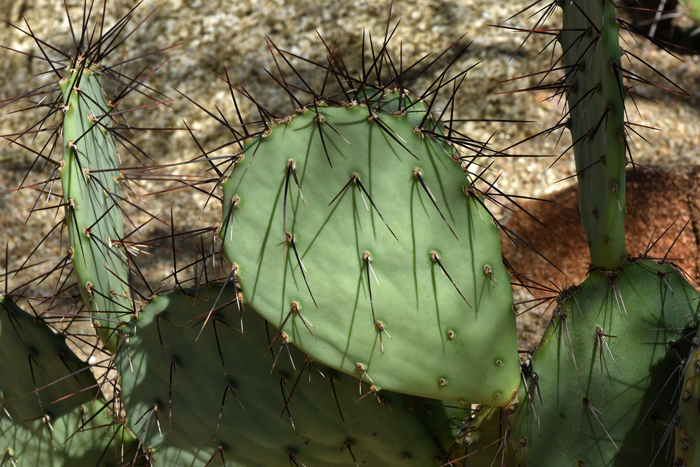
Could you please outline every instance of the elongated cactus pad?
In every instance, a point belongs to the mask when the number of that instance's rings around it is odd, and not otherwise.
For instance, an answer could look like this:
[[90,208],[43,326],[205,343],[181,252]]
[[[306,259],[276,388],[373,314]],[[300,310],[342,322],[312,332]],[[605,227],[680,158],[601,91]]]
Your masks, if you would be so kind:
[[399,107],[398,91],[384,92],[371,89],[372,95],[359,104],[307,108],[271,126],[263,135],[249,141],[225,184],[221,237],[226,258],[233,266],[236,286],[241,288],[246,309],[254,309],[285,333],[283,338],[300,347],[311,358],[372,383],[378,388],[445,400],[506,404],[518,383],[516,333],[509,276],[502,264],[497,228],[465,174],[466,166],[442,137],[441,126],[425,114],[425,106],[404,96]]
[[100,334],[103,341],[111,340],[110,348],[114,349],[115,337],[111,337],[116,326],[105,320],[116,320],[132,311],[128,281],[127,257],[120,243],[123,236],[123,230],[118,191],[118,159],[114,138],[106,129],[110,123],[109,110],[100,82],[99,67],[86,66],[69,69],[70,77],[60,82],[64,98],[63,153],[61,177],[72,256],[72,260],[83,300],[88,309],[94,312],[96,317],[102,318]]
[[[239,313],[232,287],[222,293],[219,287],[188,290],[191,296],[175,293],[157,298],[145,308],[132,328],[117,357],[121,380],[123,401],[131,424],[153,464],[171,467],[209,464],[243,467],[296,465],[315,466],[380,466],[427,466],[443,459],[456,422],[452,416],[468,416],[468,410],[447,408],[439,402],[382,391],[377,394],[357,379],[334,371],[322,364],[306,361],[302,352],[288,344],[268,343],[277,331],[255,312]],[[199,327],[216,301],[226,306],[211,314],[211,323],[198,338]],[[246,333],[238,331],[242,319]]]
[[121,465],[121,455],[129,451],[122,449],[121,443],[125,435],[120,424],[113,422],[110,409],[99,400],[95,400],[96,382],[91,373],[69,348],[63,337],[53,333],[46,324],[23,311],[9,297],[0,297],[0,465],[23,467],[27,466],[56,467],[78,465],[87,467]]
[[589,246],[592,263],[598,268],[613,269],[622,265],[626,259],[624,228],[625,209],[625,181],[626,147],[624,128],[624,98],[626,91],[622,83],[621,52],[618,39],[619,27],[615,19],[615,5],[609,0],[572,2],[564,1],[559,3],[563,10],[563,29],[559,35],[566,72],[567,98],[569,110],[569,127],[572,137],[579,184],[580,217]]
[[[519,394],[520,406],[513,416],[510,441],[518,450],[518,466],[633,466],[667,465],[668,425],[675,414],[677,381],[690,345],[683,328],[694,329],[692,316],[698,307],[698,294],[674,268],[647,260],[638,260],[618,270],[605,272],[594,271],[581,286],[569,289],[562,294],[553,320],[529,365],[524,368],[524,383]],[[553,449],[553,444],[562,445],[566,449]]]

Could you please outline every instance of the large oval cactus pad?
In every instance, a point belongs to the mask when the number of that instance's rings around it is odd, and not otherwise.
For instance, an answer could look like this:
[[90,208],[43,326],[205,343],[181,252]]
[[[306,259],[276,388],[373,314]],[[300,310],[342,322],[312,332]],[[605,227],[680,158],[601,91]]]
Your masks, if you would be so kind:
[[232,263],[246,303],[285,333],[277,338],[290,340],[314,359],[373,383],[376,387],[433,398],[505,405],[518,384],[516,333],[509,276],[503,267],[497,229],[469,182],[463,164],[441,136],[439,125],[425,115],[425,107],[404,98],[402,110],[397,111],[397,92],[383,94],[381,108],[377,102],[338,107],[323,106],[305,110],[269,128],[263,136],[249,141],[230,178],[224,183],[224,213],[221,232],[225,256]]

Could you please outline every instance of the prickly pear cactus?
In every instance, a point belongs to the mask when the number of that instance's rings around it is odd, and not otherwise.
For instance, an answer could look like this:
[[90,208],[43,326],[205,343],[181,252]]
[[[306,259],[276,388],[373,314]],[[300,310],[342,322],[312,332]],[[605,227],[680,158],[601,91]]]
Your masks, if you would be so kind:
[[110,109],[101,86],[100,67],[84,62],[75,62],[73,67],[68,69],[69,76],[59,84],[63,95],[63,157],[60,170],[67,224],[70,240],[71,258],[84,304],[99,318],[100,335],[113,351],[116,340],[115,329],[120,317],[133,311],[131,304],[126,251],[120,244],[123,237],[122,215],[120,209],[118,158],[114,139],[107,128],[110,124]]
[[516,333],[509,276],[502,264],[497,227],[465,174],[466,164],[442,135],[442,128],[410,94],[363,87],[356,101],[339,106],[323,105],[301,109],[294,115],[270,125],[262,135],[248,141],[224,187],[224,202],[221,235],[225,257],[233,265],[232,281],[241,289],[246,309],[254,309],[281,330],[272,340],[294,343],[313,359],[365,380],[378,388],[451,401],[477,401],[494,405],[506,405],[518,383]]
[[[557,466],[595,466],[667,465],[665,437],[668,422],[673,418],[674,408],[670,402],[676,389],[679,370],[682,366],[679,355],[687,355],[688,341],[684,337],[697,307],[698,294],[673,267],[658,264],[650,260],[638,260],[612,271],[593,270],[584,284],[566,290],[561,296],[552,321],[530,364],[524,366],[523,384],[519,393],[520,408],[511,418],[510,442],[518,449],[518,465]],[[566,446],[566,449],[552,449],[553,442]]]
[[70,350],[62,336],[53,333],[43,321],[24,312],[8,296],[0,297],[0,465],[23,467],[28,466],[56,467],[70,465],[102,466],[121,465],[121,455],[127,451],[121,443],[126,435],[118,421],[113,420],[111,408],[96,398],[96,382],[86,365]]
[[[425,466],[446,461],[445,450],[449,448],[453,426],[468,415],[468,410],[447,408],[440,402],[376,390],[354,378],[307,359],[299,350],[280,339],[269,345],[277,331],[256,313],[249,311],[239,314],[235,291],[212,287],[191,290],[184,296],[178,292],[156,298],[133,323],[117,357],[124,405],[130,417],[130,425],[140,441],[151,465],[180,466],[200,464],[248,467],[279,465],[333,466],[362,465],[387,466]],[[210,324],[199,336],[199,326],[209,315]],[[237,327],[245,325],[243,334]]]

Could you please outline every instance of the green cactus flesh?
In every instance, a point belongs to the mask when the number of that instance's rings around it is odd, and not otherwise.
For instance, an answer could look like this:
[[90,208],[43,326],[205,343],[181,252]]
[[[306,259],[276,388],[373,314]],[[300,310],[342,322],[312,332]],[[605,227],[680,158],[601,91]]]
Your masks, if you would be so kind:
[[89,370],[76,372],[87,367],[68,347],[63,337],[53,333],[45,323],[23,311],[8,297],[0,297],[0,465],[23,467],[34,466],[45,467],[75,465],[90,467],[95,466],[121,465],[121,445],[116,450],[112,443],[121,441],[124,435],[120,425],[113,423],[109,408],[95,398],[95,380]]
[[110,123],[109,110],[100,82],[99,67],[77,67],[70,70],[70,78],[61,81],[64,103],[63,142],[63,155],[61,175],[67,222],[72,252],[72,261],[84,303],[97,317],[102,318],[100,336],[105,341],[110,340],[109,348],[113,350],[116,337],[111,337],[114,326],[108,320],[118,320],[120,316],[131,312],[133,307],[129,299],[127,256],[119,243],[123,237],[123,230],[118,191],[117,152],[114,139],[107,129]]
[[700,23],[700,0],[687,0],[686,4],[688,8],[688,12],[690,17],[696,24]]
[[[376,393],[363,383],[360,390],[360,380],[306,360],[304,354],[292,346],[268,343],[277,331],[256,313],[245,311],[240,317],[233,290],[213,287],[188,290],[189,296],[176,293],[159,297],[149,304],[131,326],[131,331],[117,356],[124,405],[134,432],[148,450],[153,464],[172,467],[209,464],[242,467],[289,465],[326,466],[368,465],[375,466],[433,465],[442,458],[454,433],[452,429],[469,411],[445,407],[440,402],[383,391]],[[211,324],[199,336],[199,327],[218,300],[217,310],[211,315]],[[246,332],[237,330],[241,318]]]
[[685,363],[686,367],[682,379],[682,385],[680,389],[680,403],[678,407],[678,412],[671,425],[675,432],[675,461],[674,466],[681,467],[700,467],[700,455],[698,451],[700,447],[700,386],[698,382],[700,378],[700,337],[693,338],[693,347]]
[[625,209],[625,180],[626,148],[624,126],[624,88],[622,83],[621,54],[618,37],[619,27],[615,19],[615,6],[610,0],[560,3],[563,11],[563,29],[559,35],[566,69],[567,100],[570,112],[568,126],[571,131],[579,185],[580,217],[589,246],[592,263],[598,268],[613,269],[622,265],[627,257],[624,232]]
[[[532,359],[531,367],[524,372],[524,384],[519,392],[520,407],[511,420],[513,424],[510,440],[520,451],[518,466],[640,466],[667,465],[667,443],[663,443],[665,433],[674,413],[680,355],[687,355],[689,346],[683,327],[693,329],[692,317],[697,307],[698,294],[674,268],[647,260],[639,260],[613,272],[593,271],[581,286],[568,289],[562,296],[551,323]],[[555,444],[566,448],[553,449]]]
[[441,126],[425,116],[425,105],[403,98],[402,111],[398,107],[398,91],[381,93],[381,107],[377,98],[345,106],[308,108],[271,126],[262,136],[249,140],[229,179],[224,184],[223,220],[220,235],[237,284],[241,288],[246,308],[253,308],[285,333],[286,338],[315,360],[364,379],[379,388],[446,400],[505,405],[518,384],[516,330],[509,276],[502,263],[497,229],[465,175],[465,164],[441,138]]

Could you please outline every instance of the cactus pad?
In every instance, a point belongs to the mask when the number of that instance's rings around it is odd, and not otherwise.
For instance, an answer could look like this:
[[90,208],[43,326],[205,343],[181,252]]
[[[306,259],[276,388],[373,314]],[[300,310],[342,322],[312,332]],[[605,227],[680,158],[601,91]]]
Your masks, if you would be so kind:
[[[441,403],[384,391],[374,392],[359,380],[310,361],[297,349],[287,344],[267,344],[276,331],[254,312],[244,312],[240,317],[235,301],[236,294],[213,287],[189,290],[191,297],[176,293],[156,298],[140,315],[118,356],[123,401],[135,433],[149,451],[153,465],[184,466],[205,464],[249,467],[279,465],[331,466],[364,465],[384,466],[431,465],[442,459],[449,444],[436,441],[438,437],[450,436],[453,425],[459,425],[451,418],[466,411],[443,407]],[[225,306],[212,314],[210,324],[198,338],[199,327],[217,300]],[[237,328],[241,319],[246,328],[243,334]]]
[[493,405],[505,405],[518,384],[516,333],[509,276],[502,264],[497,228],[465,173],[466,165],[442,136],[442,127],[426,114],[424,105],[404,96],[399,107],[398,91],[372,91],[364,101],[341,106],[322,105],[301,110],[269,127],[262,135],[247,142],[229,179],[223,184],[224,202],[221,235],[227,260],[233,265],[234,283],[241,288],[246,309],[254,308],[313,359],[356,376],[380,388],[444,400],[481,402]]
[[[674,413],[673,396],[682,364],[679,355],[687,355],[689,346],[683,328],[692,328],[692,316],[697,307],[698,294],[673,267],[658,264],[650,260],[638,260],[618,270],[604,272],[594,271],[581,286],[568,289],[561,297],[553,319],[529,366],[525,365],[523,386],[519,394],[520,406],[515,415],[510,441],[520,449],[518,465],[557,466],[610,466],[653,465],[666,465],[664,434]],[[567,449],[552,449],[552,443],[564,445]]]
[[121,465],[120,455],[129,451],[113,445],[123,439],[122,425],[114,424],[109,408],[95,398],[95,380],[90,372],[68,347],[63,337],[53,333],[45,323],[23,311],[8,297],[0,297],[0,465],[56,467],[70,465],[79,465],[87,467]]

